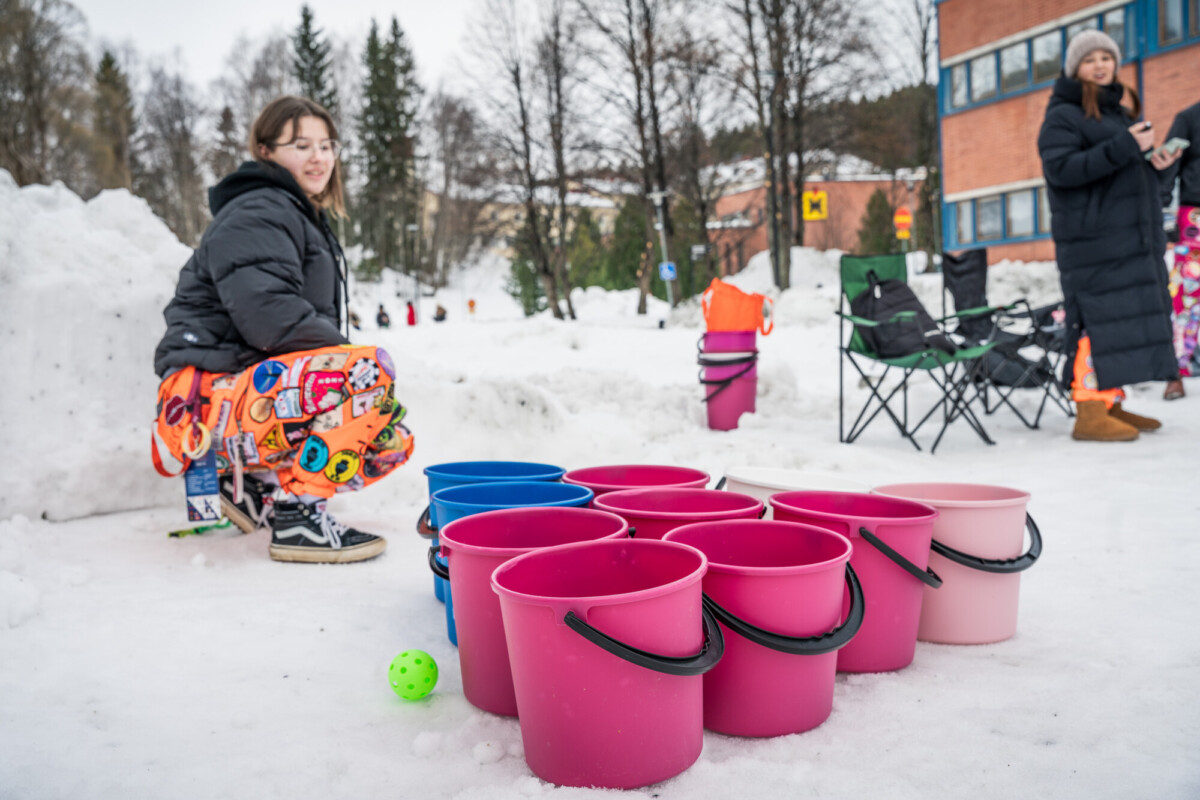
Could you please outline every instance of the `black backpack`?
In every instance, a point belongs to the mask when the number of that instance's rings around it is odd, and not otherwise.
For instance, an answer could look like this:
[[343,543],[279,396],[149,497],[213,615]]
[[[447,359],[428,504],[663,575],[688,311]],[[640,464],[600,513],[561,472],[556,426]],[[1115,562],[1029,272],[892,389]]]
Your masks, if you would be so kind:
[[[870,286],[850,301],[851,312],[856,316],[883,323],[877,326],[856,326],[859,335],[874,354],[884,358],[894,358],[911,355],[934,349],[953,355],[957,348],[941,330],[905,281],[890,279],[881,281],[872,269],[866,274]],[[914,312],[906,318],[895,322],[890,322],[899,312]]]

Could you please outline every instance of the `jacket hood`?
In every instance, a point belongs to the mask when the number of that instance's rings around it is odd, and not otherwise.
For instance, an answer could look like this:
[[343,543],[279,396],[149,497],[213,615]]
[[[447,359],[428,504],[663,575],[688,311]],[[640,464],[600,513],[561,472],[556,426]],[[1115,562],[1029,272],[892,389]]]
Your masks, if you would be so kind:
[[[1051,107],[1061,104],[1082,105],[1083,83],[1079,79],[1064,77],[1056,79],[1049,104]],[[1102,109],[1118,109],[1125,90],[1123,85],[1115,81],[1100,87],[1098,102]]]
[[281,188],[300,201],[299,205],[313,221],[321,225],[317,211],[293,177],[286,169],[274,163],[261,161],[246,161],[234,172],[209,189],[209,202],[211,213],[215,217],[223,207],[235,198],[250,191],[265,187]]

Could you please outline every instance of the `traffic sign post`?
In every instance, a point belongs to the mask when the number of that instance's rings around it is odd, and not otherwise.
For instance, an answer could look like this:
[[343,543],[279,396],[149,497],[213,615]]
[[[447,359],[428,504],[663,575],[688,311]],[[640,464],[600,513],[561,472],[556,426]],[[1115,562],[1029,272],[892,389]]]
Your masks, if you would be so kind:
[[912,215],[910,211],[907,207],[901,206],[894,211],[893,222],[897,239],[906,242],[911,238]]

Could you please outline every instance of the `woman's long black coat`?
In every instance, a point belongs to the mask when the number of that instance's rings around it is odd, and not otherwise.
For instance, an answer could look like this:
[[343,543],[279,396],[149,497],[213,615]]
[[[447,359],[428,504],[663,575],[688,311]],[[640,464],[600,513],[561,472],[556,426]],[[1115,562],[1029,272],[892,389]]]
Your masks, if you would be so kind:
[[1082,84],[1076,79],[1059,78],[1054,87],[1038,140],[1052,216],[1052,229],[1065,304],[1068,333],[1068,358],[1064,367],[1064,382],[1069,383],[1077,340],[1083,330],[1091,339],[1094,369],[1101,389],[1145,381],[1177,378],[1164,253],[1167,244],[1162,224],[1157,171],[1149,164],[1127,128],[1134,122],[1120,103],[1124,88],[1115,83],[1100,89],[1101,120],[1086,117],[1082,108]]

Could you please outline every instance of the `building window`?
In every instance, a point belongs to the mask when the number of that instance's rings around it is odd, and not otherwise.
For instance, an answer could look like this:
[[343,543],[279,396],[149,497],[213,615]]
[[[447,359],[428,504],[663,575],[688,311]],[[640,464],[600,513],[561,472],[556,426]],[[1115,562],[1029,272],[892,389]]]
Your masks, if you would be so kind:
[[1011,238],[1029,236],[1033,235],[1034,227],[1033,190],[1015,192],[1007,194],[1007,236]]
[[996,96],[997,90],[996,60],[993,52],[972,61],[970,70],[971,100],[976,102]]
[[1098,29],[1099,26],[1097,17],[1092,17],[1069,25],[1066,29],[1066,38],[1068,42],[1077,34],[1085,30],[1094,29]]
[[1125,34],[1125,8],[1119,8],[1107,12],[1103,18],[1103,29],[1118,45],[1121,50],[1123,57],[1128,58],[1129,54]]
[[1061,35],[1059,31],[1054,31],[1033,39],[1032,43],[1033,51],[1033,81],[1037,83],[1057,77],[1062,68],[1062,52]]
[[969,200],[956,203],[957,229],[957,239],[960,244],[966,244],[974,242],[974,225],[973,202]]
[[976,200],[976,211],[977,219],[976,236],[979,241],[998,239],[1003,237],[1003,196],[994,196]]
[[1038,189],[1037,201],[1038,205],[1038,233],[1049,233],[1051,230],[1051,217],[1047,190],[1044,186]]
[[966,105],[968,101],[967,72],[967,65],[965,63],[956,65],[951,68],[951,107],[957,107]]
[[1188,9],[1189,17],[1189,35],[1192,37],[1200,36],[1200,0],[1190,0]]
[[1163,46],[1173,44],[1183,40],[1183,9],[1182,0],[1158,0],[1158,45]]
[[1003,91],[1007,92],[1022,88],[1028,85],[1029,81],[1028,60],[1028,50],[1026,41],[1004,49],[1000,53],[1001,75],[1001,86]]

